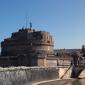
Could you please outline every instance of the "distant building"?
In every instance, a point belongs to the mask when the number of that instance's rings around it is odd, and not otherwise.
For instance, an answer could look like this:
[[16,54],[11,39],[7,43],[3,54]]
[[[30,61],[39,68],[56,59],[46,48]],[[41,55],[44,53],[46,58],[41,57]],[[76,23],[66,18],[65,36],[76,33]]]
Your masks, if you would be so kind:
[[62,55],[63,53],[67,53],[71,54],[75,52],[80,52],[81,54],[82,50],[83,49],[54,49],[55,56],[56,55]]

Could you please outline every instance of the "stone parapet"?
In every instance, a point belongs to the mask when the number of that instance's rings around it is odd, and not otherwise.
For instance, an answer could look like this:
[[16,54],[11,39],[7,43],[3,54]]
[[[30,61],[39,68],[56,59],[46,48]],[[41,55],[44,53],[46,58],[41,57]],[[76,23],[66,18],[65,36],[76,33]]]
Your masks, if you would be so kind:
[[50,67],[51,68],[47,67],[48,68],[42,67],[12,67],[10,68],[0,68],[0,85],[32,85],[32,83],[40,82],[41,81],[50,80],[58,78],[58,69]]

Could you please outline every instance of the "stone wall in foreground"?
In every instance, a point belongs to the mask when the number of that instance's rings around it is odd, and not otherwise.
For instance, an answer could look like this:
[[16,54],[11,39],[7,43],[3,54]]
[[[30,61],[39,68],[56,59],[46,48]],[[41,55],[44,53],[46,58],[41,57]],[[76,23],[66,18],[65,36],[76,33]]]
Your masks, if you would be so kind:
[[42,81],[51,80],[59,78],[59,76],[58,69],[51,67],[52,68],[47,67],[49,68],[39,67],[11,67],[9,68],[0,68],[0,85],[31,85],[33,83]]

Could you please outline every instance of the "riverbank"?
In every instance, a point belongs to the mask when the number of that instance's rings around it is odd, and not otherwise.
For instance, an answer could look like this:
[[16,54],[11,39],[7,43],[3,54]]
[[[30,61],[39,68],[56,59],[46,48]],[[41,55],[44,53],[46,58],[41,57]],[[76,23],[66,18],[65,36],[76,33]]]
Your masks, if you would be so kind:
[[77,79],[68,78],[70,79],[57,79],[45,81],[39,82],[32,85],[66,85],[70,82],[72,82],[76,80]]
[[[72,79],[67,79],[70,78],[71,72],[71,67],[67,72],[68,67],[56,67],[58,68],[54,67],[11,67],[9,68],[0,68],[0,85],[65,85],[70,82],[74,80]],[[61,78],[62,76],[62,80]]]

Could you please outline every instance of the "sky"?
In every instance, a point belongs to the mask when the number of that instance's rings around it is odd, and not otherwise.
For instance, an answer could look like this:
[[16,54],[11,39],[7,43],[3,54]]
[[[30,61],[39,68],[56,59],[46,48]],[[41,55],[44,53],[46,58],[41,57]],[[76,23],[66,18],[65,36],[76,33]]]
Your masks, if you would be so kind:
[[0,0],[0,42],[4,40],[4,38],[6,38],[10,37],[12,32],[16,32],[17,31],[24,26],[25,28],[26,24],[26,16],[27,18],[28,28],[29,26],[29,22],[32,22],[32,25],[33,29],[39,30],[46,31],[50,32],[53,37],[54,43],[54,48],[58,49],[62,49],[64,48],[68,49],[77,48],[81,48],[82,44],[85,44],[85,0]]

